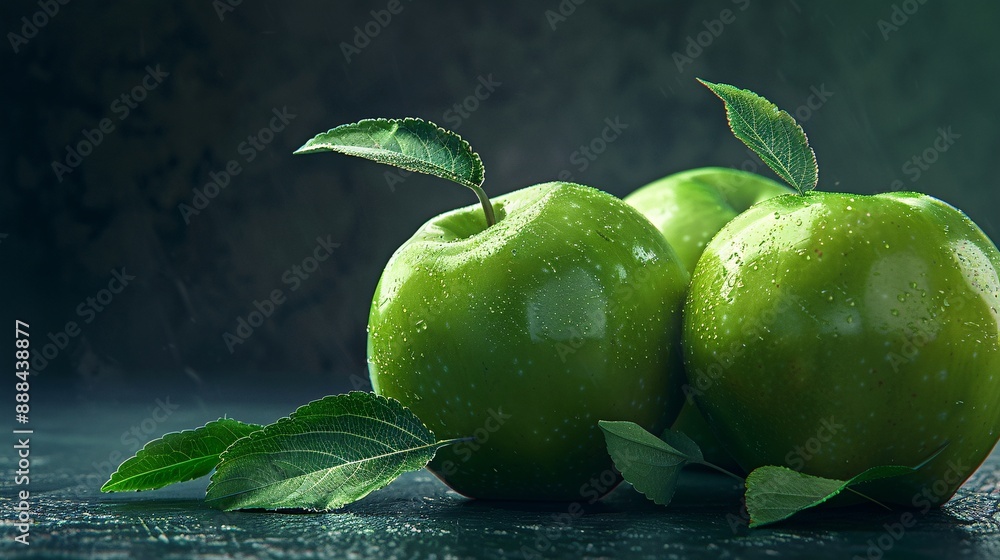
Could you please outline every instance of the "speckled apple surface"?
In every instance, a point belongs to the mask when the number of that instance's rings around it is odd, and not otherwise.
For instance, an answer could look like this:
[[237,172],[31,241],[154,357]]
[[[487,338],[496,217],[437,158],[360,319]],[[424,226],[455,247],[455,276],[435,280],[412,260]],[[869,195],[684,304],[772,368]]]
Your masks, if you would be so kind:
[[754,204],[775,196],[794,193],[791,188],[762,176],[734,169],[718,167],[704,167],[672,174],[645,185],[623,199],[636,208],[653,223],[667,239],[688,271],[692,273],[700,256],[711,239],[731,220]]
[[577,500],[602,496],[618,482],[597,423],[601,419],[630,420],[656,433],[672,423],[681,406],[683,376],[678,345],[683,301],[689,277],[673,250],[647,220],[625,203],[596,189],[565,183],[545,183],[497,198],[494,204],[499,222],[488,228],[478,205],[455,210],[429,221],[391,257],[375,291],[369,322],[368,362],[374,391],[408,405],[440,438],[472,437],[476,438],[441,450],[429,468],[460,494],[479,498],[533,500]]
[[944,503],[985,459],[1000,435],[1000,281],[997,274],[1000,257],[994,244],[961,212],[935,198],[911,192],[866,196],[815,192],[802,196],[782,196],[758,204],[726,226],[709,245],[695,270],[685,312],[684,347],[688,373],[702,411],[730,453],[747,470],[767,464],[783,465],[811,474],[844,480],[876,465],[918,465],[948,441],[942,453],[916,474],[877,483],[868,495],[909,506]]
[[[724,167],[704,167],[674,173],[643,186],[623,199],[649,219],[665,237],[689,273],[693,273],[696,263],[709,242],[727,223],[754,204],[772,197],[796,192],[789,187],[757,174]],[[740,469],[715,437],[692,399],[687,399],[672,428],[686,434],[696,442],[709,462],[731,470]]]

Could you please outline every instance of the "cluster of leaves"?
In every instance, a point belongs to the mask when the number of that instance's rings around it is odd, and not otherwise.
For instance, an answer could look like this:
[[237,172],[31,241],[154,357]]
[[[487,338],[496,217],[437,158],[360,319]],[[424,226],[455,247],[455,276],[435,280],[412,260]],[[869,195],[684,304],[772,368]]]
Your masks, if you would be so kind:
[[[632,422],[599,421],[599,425],[604,433],[609,454],[625,480],[655,503],[666,506],[673,496],[681,470],[687,465],[697,464],[711,468],[742,481],[742,478],[706,461],[696,443],[682,433],[668,430],[658,437]],[[844,491],[849,491],[867,498],[855,489],[868,482],[911,474],[938,455],[940,450],[918,466],[881,466],[870,468],[846,481],[807,475],[785,467],[765,466],[753,470],[745,480],[745,503],[750,518],[749,527],[755,528],[785,520],[799,512],[821,505]]]
[[222,510],[250,509],[327,511],[353,502],[386,485],[403,473],[424,468],[439,448],[460,440],[440,441],[412,412],[395,400],[364,392],[353,392],[343,395],[329,396],[302,406],[289,416],[267,426],[249,424],[226,418],[211,422],[197,429],[171,433],[150,442],[120,466],[100,490],[107,492],[151,490],[204,476],[216,469],[206,493],[206,503]]
[[[395,400],[362,391],[315,400],[272,424],[264,426],[223,418],[193,430],[170,433],[150,442],[120,466],[100,490],[107,492],[151,490],[205,476],[215,470],[206,492],[206,504],[227,511],[245,509],[329,511],[355,501],[392,482],[402,474],[425,467],[439,448],[467,439],[439,440],[411,411]],[[601,421],[609,454],[625,479],[658,505],[669,505],[683,466],[697,463],[743,479],[705,461],[698,445],[682,433],[667,431],[659,438],[631,422]],[[846,482],[805,475],[782,467],[763,467],[752,472],[746,480],[746,503],[752,528],[783,520],[798,512],[821,504],[845,490],[872,480],[912,473],[915,468],[893,466],[872,468]]]
[[[315,400],[269,426],[261,426],[223,418],[196,429],[168,434],[151,442],[120,466],[101,489],[106,492],[151,490],[214,473],[206,493],[207,504],[225,510],[248,509],[327,511],[351,503],[386,485],[404,473],[426,467],[438,449],[464,439],[441,440],[400,402],[361,391]],[[481,187],[485,174],[479,157],[461,137],[423,120],[409,118],[367,120],[334,128],[311,139],[295,153],[330,151],[353,155],[450,180],[474,190],[481,200],[488,223],[493,224],[492,208]],[[780,176],[803,194],[817,186],[818,172],[815,157],[801,128],[791,116],[756,94],[730,86],[701,81],[724,101],[731,129]],[[699,446],[682,433],[668,431],[658,437],[631,422],[600,421],[610,456],[625,479],[656,504],[669,505],[684,466],[698,463],[744,481],[739,477],[705,461]],[[871,468],[846,481],[809,476],[783,467],[767,466],[752,471],[745,481],[750,528],[782,521],[800,511],[823,504],[835,496],[866,482],[913,473],[918,467],[890,466]]]

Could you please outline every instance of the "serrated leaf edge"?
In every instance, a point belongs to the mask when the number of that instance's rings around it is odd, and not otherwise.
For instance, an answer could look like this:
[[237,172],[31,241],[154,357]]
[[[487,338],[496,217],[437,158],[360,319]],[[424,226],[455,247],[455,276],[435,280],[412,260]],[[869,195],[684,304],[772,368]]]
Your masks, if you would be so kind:
[[[398,129],[399,125],[413,122],[431,125],[439,133],[456,138],[472,155],[480,179],[478,183],[473,183],[461,179],[453,172],[435,165],[433,166],[439,169],[453,181],[471,188],[481,187],[485,180],[485,168],[479,153],[472,148],[471,144],[456,132],[444,128],[434,122],[417,117],[405,117],[403,118],[366,118],[353,123],[346,123],[317,134],[292,153],[295,154],[306,154],[324,151],[340,151],[344,148],[328,142],[314,142],[317,137],[333,133],[339,129],[371,123],[381,123],[386,122],[394,125]],[[392,165],[415,172],[426,173],[423,170],[408,166],[403,162],[399,162]],[[377,151],[377,150],[369,148],[350,147],[359,151]]]
[[[730,85],[710,82],[696,77],[697,81],[704,85],[723,102],[726,110],[727,126],[735,133],[733,126],[733,116],[739,117],[742,122],[748,124],[745,128],[751,131],[758,142],[762,145],[768,145],[757,132],[756,127],[751,126],[731,109],[730,102],[716,90],[717,86],[727,86],[755,97],[766,103],[766,106],[774,112],[786,115],[805,139],[805,145],[808,150],[811,162],[815,171],[815,178],[810,185],[800,185],[792,179],[793,175],[787,167],[781,164],[781,159],[772,157],[770,158],[780,166],[781,170],[773,169],[779,177],[795,189],[800,195],[815,189],[819,181],[818,164],[814,151],[808,141],[808,137],[803,128],[792,115],[764,97],[751,90]],[[736,137],[756,153],[756,150],[737,135]],[[765,164],[772,167],[768,161],[762,157]]]
[[[302,410],[327,399],[346,398],[359,398],[354,395],[362,395],[366,398],[373,397],[390,406],[394,403],[411,414],[423,423],[412,410],[396,399],[379,395],[373,392],[357,391],[351,391],[343,394],[325,396],[300,406],[288,416],[282,418],[264,427],[277,426],[296,421]],[[264,509],[270,511],[292,510],[296,511],[325,512],[341,507],[347,503],[336,506],[321,508],[316,508],[296,506],[284,507],[254,506],[243,506],[220,508],[224,511],[232,511],[242,509]],[[435,441],[435,443],[404,451],[398,451],[378,457],[389,456],[396,453],[412,452],[436,447],[435,452],[442,447],[455,443],[459,439],[439,440],[432,429],[424,425],[428,432]],[[216,507],[213,503],[236,494],[209,499],[207,495],[216,482],[217,469],[213,474],[209,485],[206,489],[206,504],[212,507]],[[263,428],[241,439],[251,439],[264,437]],[[220,465],[237,442],[235,442],[220,455]],[[393,481],[389,480],[383,484],[373,488],[371,492],[383,488]],[[261,490],[264,486],[245,491],[245,492]],[[406,430],[401,430],[407,433],[416,438],[415,434]],[[357,416],[352,413],[344,416]],[[365,418],[371,420],[370,416]],[[400,427],[393,425],[396,429]]]
[[[104,493],[130,492],[137,491],[158,489],[163,487],[153,487],[138,489],[113,489],[112,486],[119,486],[129,480],[155,472],[174,467],[161,467],[140,475],[133,476],[119,481],[112,485],[114,478],[125,464],[134,459],[139,459],[141,454],[150,452],[149,448],[154,444],[162,443],[165,438],[193,433],[200,429],[206,428],[212,424],[216,424],[224,420],[231,420],[250,426],[257,427],[257,432],[265,426],[242,422],[224,416],[216,420],[210,421],[198,428],[169,432],[148,442],[131,457],[122,462],[100,489]],[[180,483],[196,479],[206,475],[200,475],[178,480],[170,484]],[[204,460],[208,455],[198,459],[190,459],[178,464],[183,464],[199,460]],[[249,436],[245,436],[235,439],[229,447],[237,442]],[[225,450],[219,455],[219,463]]]
[[[605,434],[609,433],[605,426],[611,424],[634,424],[664,445],[667,449],[660,447],[655,447],[648,443],[630,441],[657,451],[670,452],[683,458],[677,465],[661,467],[670,470],[666,477],[675,476],[676,477],[683,468],[692,461],[689,456],[678,450],[647,430],[636,424],[626,421],[607,421],[601,420],[597,423]],[[676,480],[675,485],[666,501],[662,502],[647,493],[647,491],[639,487],[619,466],[618,461],[608,448],[608,452],[616,469],[622,474],[623,479],[631,485],[637,491],[649,500],[658,505],[667,506],[671,502],[676,489]],[[628,439],[619,434],[610,432],[614,436],[624,439]]]
[[[839,488],[826,496],[792,512],[781,518],[763,522],[756,521],[753,514],[748,510],[750,517],[749,528],[756,528],[784,521],[801,512],[818,506],[828,501],[843,492],[850,490],[852,486],[887,478],[892,478],[916,472],[917,468],[899,465],[886,465],[871,467],[854,476],[846,481],[801,473],[785,467],[771,465],[757,468],[747,476],[747,489],[749,493],[750,477],[759,470],[767,468],[785,470],[808,477],[836,482],[840,484]],[[871,479],[858,481],[872,470],[894,468],[901,469],[900,472]],[[780,494],[791,496],[809,497],[809,495],[784,492]],[[867,499],[872,499],[862,495]]]

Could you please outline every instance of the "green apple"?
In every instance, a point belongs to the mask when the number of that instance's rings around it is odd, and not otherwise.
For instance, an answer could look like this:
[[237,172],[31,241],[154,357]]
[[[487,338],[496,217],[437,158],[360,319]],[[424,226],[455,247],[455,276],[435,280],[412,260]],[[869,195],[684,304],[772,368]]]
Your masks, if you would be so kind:
[[793,189],[760,175],[723,167],[704,167],[685,171],[669,175],[642,187],[625,197],[625,201],[637,209],[657,227],[677,253],[685,267],[692,273],[699,258],[712,237],[735,217],[756,203],[778,195],[794,193]]
[[373,387],[378,394],[396,398],[413,410],[441,438],[473,437],[477,439],[441,449],[428,468],[458,492],[476,498],[531,500],[595,500],[618,483],[597,421],[608,418],[630,420],[656,432],[672,423],[681,406],[683,373],[679,355],[680,315],[689,275],[665,239],[633,208],[605,192],[569,183],[543,183],[495,199],[496,224],[488,226],[478,205],[459,209],[430,220],[391,256],[374,295],[369,321],[368,358]]
[[[653,223],[674,249],[689,272],[693,272],[698,259],[713,236],[735,217],[754,204],[778,195],[794,193],[791,188],[756,174],[722,167],[706,167],[679,172],[657,180],[631,193],[624,200],[637,209]],[[709,462],[728,469],[734,468],[734,462],[715,438],[690,397],[685,403],[673,428],[686,434],[696,442]]]
[[916,473],[874,484],[865,494],[886,501],[924,508],[946,502],[987,456],[1000,435],[1000,253],[983,232],[960,211],[935,198],[917,193],[890,193],[872,196],[817,192],[771,198],[740,214],[714,237],[698,262],[686,302],[683,342],[689,382],[695,389],[698,405],[728,451],[746,471],[765,465],[783,465],[817,476],[846,479],[877,465],[918,465],[947,443],[942,452]]
[[444,178],[472,189],[481,203],[432,218],[391,256],[375,290],[368,325],[368,365],[374,391],[407,405],[441,439],[463,440],[439,450],[428,468],[458,492],[470,497],[518,500],[597,500],[620,482],[597,421],[610,418],[631,421],[657,433],[675,420],[682,403],[683,366],[680,351],[681,311],[690,276],[666,240],[637,210],[605,192],[571,183],[555,182],[524,188],[490,202],[482,187],[486,172],[479,157],[460,136],[421,119],[369,119],[337,127],[308,140],[296,153],[338,152]]

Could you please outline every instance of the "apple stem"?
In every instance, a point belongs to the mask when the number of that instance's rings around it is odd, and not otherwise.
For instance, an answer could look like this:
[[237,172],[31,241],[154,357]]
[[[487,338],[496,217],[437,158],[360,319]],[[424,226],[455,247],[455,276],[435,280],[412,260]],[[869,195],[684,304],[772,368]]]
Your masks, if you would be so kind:
[[487,224],[487,227],[493,226],[496,222],[494,211],[491,202],[482,187],[480,186],[467,185],[475,192],[483,208]]

